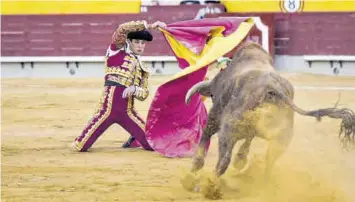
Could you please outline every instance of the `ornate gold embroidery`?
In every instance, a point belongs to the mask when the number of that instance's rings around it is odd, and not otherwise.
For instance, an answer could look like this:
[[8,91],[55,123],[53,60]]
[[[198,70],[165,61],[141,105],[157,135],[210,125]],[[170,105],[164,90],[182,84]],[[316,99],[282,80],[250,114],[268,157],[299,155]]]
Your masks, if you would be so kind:
[[149,76],[150,76],[148,72],[146,72],[143,77],[142,80],[142,84],[141,85],[143,89],[148,89],[148,84]]
[[128,99],[127,112],[128,116],[144,131],[145,131],[145,124],[138,118],[137,117],[137,116],[133,114],[132,109],[133,111],[133,101],[132,97],[129,97]]
[[149,94],[148,85],[149,73],[147,72],[145,72],[142,79],[140,85],[142,89],[143,87],[143,92],[142,96],[141,96],[137,99],[141,100],[145,100],[148,96]]
[[133,76],[129,70],[124,69],[117,67],[107,67],[106,65],[105,69],[105,73],[106,75],[109,74],[117,74],[122,76],[129,77],[133,78]]
[[107,56],[105,56],[105,67],[107,67],[107,61],[109,57]]
[[[88,130],[83,139],[79,142],[80,141],[76,141],[73,143],[73,147],[78,150],[80,151],[89,138],[91,137],[94,132],[107,118],[110,115],[112,107],[112,103],[115,90],[115,86],[108,86],[110,87],[105,87],[104,93],[104,97],[101,98],[100,102],[93,119],[90,120],[89,124],[91,124],[95,118],[99,118],[98,119]],[[105,111],[104,113],[100,118],[100,113],[103,109],[106,97],[107,95],[107,106]],[[105,91],[108,89],[108,92]]]
[[146,63],[142,62],[142,64],[141,68],[143,71],[148,73],[149,72],[148,69],[148,65],[147,67]]
[[142,91],[136,94],[138,95],[134,96],[139,100],[143,101],[144,100],[148,97],[149,93],[148,86],[149,72],[144,71],[142,67],[141,66],[137,66],[135,69],[134,74],[135,74],[134,85],[138,86],[143,89],[142,90]]
[[130,55],[126,55],[124,58],[125,61],[134,62],[136,61],[136,58]]
[[131,69],[132,68],[132,64],[126,61],[120,66],[128,69]]
[[112,75],[108,76],[107,80],[110,81],[112,81],[122,85],[128,87],[132,85],[132,79],[130,78],[119,76],[110,76]]
[[127,55],[124,57],[124,61],[122,65],[120,66],[124,68],[116,67],[110,67],[106,66],[105,70],[105,74],[110,76],[106,79],[117,83],[118,83],[127,87],[135,84],[134,80],[136,76],[135,73],[135,68],[136,60],[133,56]]

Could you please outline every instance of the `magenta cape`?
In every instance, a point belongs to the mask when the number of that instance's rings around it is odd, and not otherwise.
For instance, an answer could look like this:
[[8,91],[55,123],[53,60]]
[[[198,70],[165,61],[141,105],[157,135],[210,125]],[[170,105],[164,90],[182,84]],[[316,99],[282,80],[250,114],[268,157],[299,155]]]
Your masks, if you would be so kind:
[[[158,88],[151,105],[148,113],[146,125],[146,136],[149,143],[154,150],[167,157],[185,157],[193,155],[200,141],[203,129],[207,121],[207,111],[200,95],[194,95],[189,105],[185,105],[185,96],[188,90],[195,84],[203,80],[207,72],[207,66],[237,46],[245,37],[253,25],[252,19],[246,18],[225,18],[221,19],[213,18],[215,19],[192,20],[173,23],[168,25],[167,30],[161,30],[168,43],[177,59],[179,66],[182,70]],[[207,43],[208,37],[210,39]]]
[[200,96],[197,95],[193,97],[191,103],[188,105],[185,104],[185,93],[197,82],[202,81],[206,73],[206,67],[193,73],[176,80],[174,80],[159,87],[149,110],[146,125],[146,135],[148,142],[154,150],[162,154],[167,157],[183,157],[193,155],[194,151],[200,140],[202,134],[202,130],[206,123],[207,119],[207,111]]

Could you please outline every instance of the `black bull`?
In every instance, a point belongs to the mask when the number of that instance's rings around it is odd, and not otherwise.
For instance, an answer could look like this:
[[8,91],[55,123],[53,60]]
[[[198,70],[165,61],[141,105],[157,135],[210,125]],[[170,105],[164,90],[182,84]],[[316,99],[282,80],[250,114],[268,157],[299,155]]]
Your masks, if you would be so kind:
[[197,93],[212,98],[213,104],[210,110],[206,127],[204,129],[202,137],[193,161],[191,172],[195,173],[203,167],[206,154],[206,146],[212,135],[218,132],[218,138],[219,156],[215,171],[216,178],[224,174],[230,163],[234,146],[238,140],[245,140],[235,156],[233,164],[237,168],[242,169],[247,163],[247,158],[252,140],[256,137],[259,137],[267,140],[269,145],[266,156],[266,162],[265,177],[268,178],[275,162],[283,153],[291,141],[293,134],[294,111],[302,115],[315,117],[319,120],[325,116],[342,120],[339,135],[344,145],[353,145],[355,133],[355,116],[353,111],[349,109],[337,109],[336,107],[309,111],[304,110],[296,106],[293,101],[294,97],[294,90],[292,84],[287,80],[279,75],[274,69],[272,60],[268,53],[263,50],[259,45],[252,43],[248,43],[237,51],[228,67],[223,71],[219,73],[210,81],[203,81],[193,86],[188,92],[186,96],[186,103],[188,104],[192,96]]

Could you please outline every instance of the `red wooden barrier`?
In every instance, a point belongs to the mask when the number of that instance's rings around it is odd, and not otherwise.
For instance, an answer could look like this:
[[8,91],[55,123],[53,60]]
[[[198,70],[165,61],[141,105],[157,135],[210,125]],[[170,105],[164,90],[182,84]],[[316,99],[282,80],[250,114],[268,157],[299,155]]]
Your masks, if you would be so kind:
[[[188,20],[194,18],[201,5],[186,5],[184,6],[174,6],[148,7],[148,11],[140,14],[114,15],[20,15],[12,16],[4,15],[1,19],[1,56],[103,56],[110,42],[112,33],[120,23],[133,20],[140,20],[144,19],[150,22],[158,20],[164,21],[168,23],[184,20]],[[264,23],[270,25],[270,36],[275,36],[270,38],[271,54],[286,55],[328,54],[341,55],[355,55],[355,13],[313,13],[291,14],[273,14],[245,13],[243,14],[222,14],[230,16],[261,16]],[[148,45],[145,55],[150,56],[155,56],[166,55],[173,56],[161,33],[154,32],[155,41]]]

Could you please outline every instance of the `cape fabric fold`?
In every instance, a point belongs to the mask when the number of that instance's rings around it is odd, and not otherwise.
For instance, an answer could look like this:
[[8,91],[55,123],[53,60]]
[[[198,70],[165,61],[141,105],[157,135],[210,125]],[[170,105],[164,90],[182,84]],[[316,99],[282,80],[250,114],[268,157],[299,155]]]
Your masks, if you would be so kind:
[[160,29],[167,41],[178,61],[178,65],[182,70],[167,80],[167,82],[159,86],[153,100],[148,113],[146,125],[146,133],[147,139],[154,150],[168,157],[185,157],[193,155],[201,137],[203,129],[207,121],[207,111],[200,95],[194,95],[189,105],[185,105],[185,95],[190,88],[197,83],[203,80],[207,72],[207,66],[235,48],[248,34],[254,24],[252,18],[206,18],[208,19],[183,21],[170,24],[165,30]]

